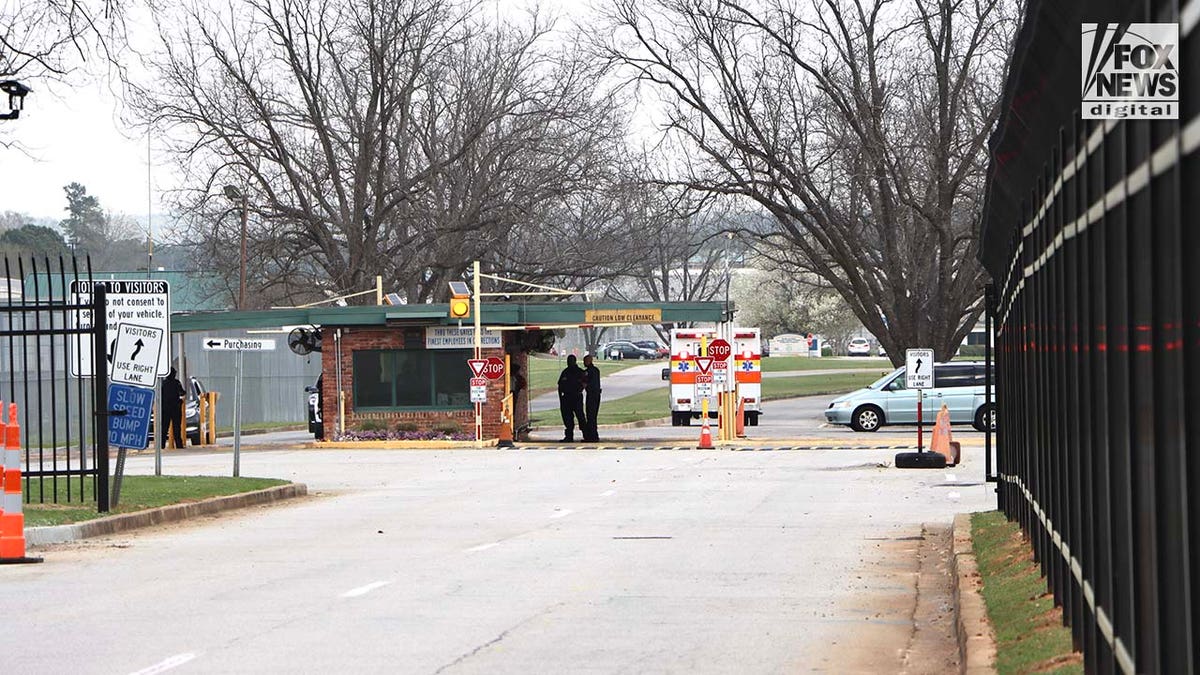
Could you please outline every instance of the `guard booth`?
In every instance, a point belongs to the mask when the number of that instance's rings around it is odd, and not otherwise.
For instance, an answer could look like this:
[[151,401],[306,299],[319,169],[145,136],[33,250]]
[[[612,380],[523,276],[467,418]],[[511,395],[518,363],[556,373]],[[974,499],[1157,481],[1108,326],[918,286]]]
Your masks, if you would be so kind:
[[[321,368],[321,414],[327,439],[351,432],[403,431],[418,434],[474,433],[475,412],[468,361],[474,358],[474,328],[470,320],[451,319],[449,304],[303,308],[174,316],[173,330],[187,332],[291,326],[311,326],[319,336]],[[496,303],[481,303],[481,358],[506,363],[503,376],[487,380],[481,387],[486,398],[480,409],[483,439],[496,439],[501,435],[503,409],[510,409],[511,428],[517,437],[528,427],[528,387],[517,391],[515,373],[528,377],[528,353],[548,351],[553,342],[553,330],[582,327],[706,321],[717,322],[723,317],[724,305],[718,302],[680,303]],[[514,395],[505,406],[506,394]]]

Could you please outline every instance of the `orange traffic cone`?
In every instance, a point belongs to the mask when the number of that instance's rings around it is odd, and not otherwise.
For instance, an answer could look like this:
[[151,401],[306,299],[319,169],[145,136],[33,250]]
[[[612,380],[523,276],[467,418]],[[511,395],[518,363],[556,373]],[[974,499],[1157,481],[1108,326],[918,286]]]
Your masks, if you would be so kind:
[[945,455],[947,466],[955,466],[958,462],[959,454],[956,450],[957,443],[952,442],[951,435],[950,417],[947,405],[943,404],[937,415],[929,450]]
[[737,438],[746,438],[746,435],[744,427],[745,423],[745,414],[744,399],[739,398],[736,416],[735,428]]
[[707,417],[706,417],[702,426],[698,449],[714,449],[713,441],[710,426]]
[[24,530],[22,483],[20,464],[20,428],[17,419],[17,405],[12,402],[9,406],[9,417],[4,436],[3,483],[2,510],[0,510],[0,564],[43,562],[41,558],[26,557]]
[[504,448],[510,448],[514,447],[513,436],[511,425],[507,420],[501,422],[498,437],[497,447]]

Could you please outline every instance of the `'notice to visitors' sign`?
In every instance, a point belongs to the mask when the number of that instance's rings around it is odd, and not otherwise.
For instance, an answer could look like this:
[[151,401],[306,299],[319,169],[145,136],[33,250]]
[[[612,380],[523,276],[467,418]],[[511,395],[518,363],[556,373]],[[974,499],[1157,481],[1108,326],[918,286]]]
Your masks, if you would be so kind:
[[[151,329],[156,329],[164,336],[170,336],[170,295],[168,281],[151,279],[129,280],[89,280],[78,279],[70,281],[70,290],[75,304],[88,304],[92,302],[93,288],[103,286],[106,292],[106,310],[105,315],[109,361],[103,365],[111,370],[112,356],[118,336],[118,327],[122,324],[132,324]],[[69,342],[74,348],[68,357],[72,374],[81,377],[92,377],[94,370],[93,347],[90,334],[82,337],[76,335]],[[169,339],[161,339],[154,353],[155,376],[165,376],[170,369]],[[89,328],[94,324],[91,310],[79,310],[76,328]]]

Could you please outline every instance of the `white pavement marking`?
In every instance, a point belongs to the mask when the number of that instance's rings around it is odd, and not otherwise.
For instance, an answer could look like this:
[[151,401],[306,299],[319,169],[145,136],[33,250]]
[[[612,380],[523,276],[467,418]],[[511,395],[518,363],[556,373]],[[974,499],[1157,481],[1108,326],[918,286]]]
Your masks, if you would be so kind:
[[564,509],[555,512],[549,517],[552,519],[556,519],[564,517],[574,512],[568,509]]
[[158,663],[133,673],[130,675],[153,675],[161,673],[184,664],[196,658],[198,654],[189,652],[176,655],[168,658]]
[[612,496],[617,492],[614,490],[609,489],[600,495],[600,496],[605,497]]
[[647,482],[649,479],[648,477],[644,477],[639,479],[636,481],[639,483]]
[[951,473],[947,473],[946,472],[945,477],[946,482],[956,482],[957,478],[955,474]]
[[947,494],[947,499],[953,501],[960,501],[961,497],[960,493],[956,491],[952,491]]
[[475,546],[465,549],[465,552],[476,552],[486,550],[494,547],[499,545],[499,542],[493,542],[491,543],[483,544]]
[[350,598],[362,596],[372,591],[392,583],[391,581],[377,581],[348,591],[340,595],[341,598]]

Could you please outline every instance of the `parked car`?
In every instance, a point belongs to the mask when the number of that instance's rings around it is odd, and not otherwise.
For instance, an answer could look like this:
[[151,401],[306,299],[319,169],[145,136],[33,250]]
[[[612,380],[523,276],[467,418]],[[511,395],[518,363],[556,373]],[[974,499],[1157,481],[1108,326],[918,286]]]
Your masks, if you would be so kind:
[[871,349],[870,342],[866,339],[861,337],[857,337],[850,340],[847,346],[847,356],[870,356]]
[[318,440],[324,440],[323,422],[321,413],[323,400],[323,392],[322,387],[323,379],[323,375],[318,377],[315,385],[310,385],[305,387],[305,392],[308,393],[307,406],[308,430]]
[[[834,399],[825,412],[826,421],[832,424],[848,425],[856,431],[877,431],[881,426],[889,424],[916,424],[917,391],[906,388],[905,369],[902,367],[889,373],[867,387]],[[925,423],[933,424],[943,403],[949,408],[951,424],[971,424],[978,430],[982,431],[989,427],[994,431],[996,426],[995,403],[985,403],[985,364],[981,362],[952,362],[934,364],[934,387],[925,391],[922,418]]]
[[634,344],[639,347],[649,350],[655,353],[655,358],[665,358],[669,357],[670,353],[669,349],[665,346],[653,340],[644,340],[642,341],[634,341]]
[[657,353],[653,351],[639,346],[629,341],[615,341],[604,345],[601,352],[602,358],[611,359],[641,359],[645,360],[657,358]]

